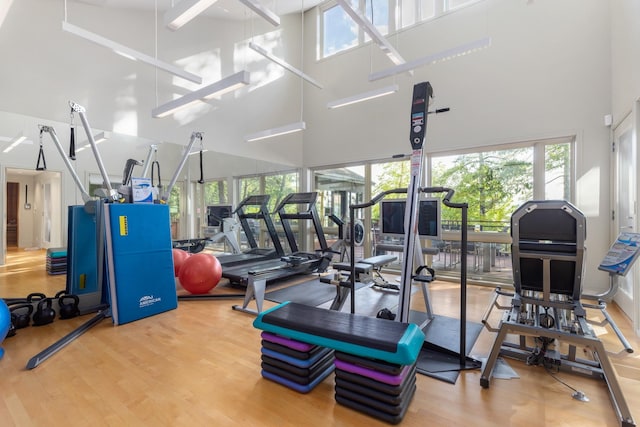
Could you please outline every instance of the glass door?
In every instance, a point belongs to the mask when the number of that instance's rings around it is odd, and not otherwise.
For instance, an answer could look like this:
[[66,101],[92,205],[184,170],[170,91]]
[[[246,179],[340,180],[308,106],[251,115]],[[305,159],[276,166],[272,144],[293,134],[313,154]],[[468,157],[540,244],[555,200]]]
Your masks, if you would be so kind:
[[[621,232],[637,232],[636,220],[637,216],[636,207],[636,143],[634,135],[633,115],[629,114],[614,130],[614,136],[615,152],[614,157],[615,167],[614,190],[614,205],[615,213],[613,226],[615,234],[612,240]],[[638,321],[636,310],[634,310],[634,294],[637,286],[636,282],[638,277],[638,263],[624,276],[616,276],[618,291],[614,298],[616,303],[633,322],[636,330]]]

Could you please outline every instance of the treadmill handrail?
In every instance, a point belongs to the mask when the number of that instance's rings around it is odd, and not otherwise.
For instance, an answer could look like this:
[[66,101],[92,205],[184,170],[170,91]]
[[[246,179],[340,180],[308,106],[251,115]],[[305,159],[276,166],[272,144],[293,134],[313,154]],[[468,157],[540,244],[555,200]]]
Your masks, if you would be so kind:
[[[311,220],[313,224],[316,236],[320,245],[320,250],[325,252],[329,250],[319,216],[317,212],[316,203],[318,192],[306,192],[304,193],[292,193],[286,196],[278,205],[276,210],[280,218],[280,220],[291,250],[294,253],[299,251],[295,235],[288,220],[291,219],[300,219]],[[287,213],[284,208],[288,205],[307,205],[305,212]]]
[[[247,220],[250,219],[262,220],[264,223],[277,255],[284,256],[284,250],[279,238],[274,224],[268,209],[268,203],[270,199],[270,195],[251,195],[242,200],[238,205],[233,213],[238,216],[242,228],[249,244],[252,249],[257,249],[258,245],[252,230]],[[258,212],[245,213],[244,208],[248,206],[259,206]]]

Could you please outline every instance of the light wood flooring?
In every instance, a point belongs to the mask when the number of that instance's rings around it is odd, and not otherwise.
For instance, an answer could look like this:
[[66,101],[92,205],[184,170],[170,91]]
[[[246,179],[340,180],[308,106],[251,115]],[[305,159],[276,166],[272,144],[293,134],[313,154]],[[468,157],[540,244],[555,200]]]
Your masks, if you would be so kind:
[[[109,318],[103,321],[32,371],[24,367],[30,358],[93,316],[88,315],[68,320],[57,320],[51,325],[21,329],[1,344],[6,352],[0,363],[0,426],[272,426],[383,426],[387,424],[337,404],[333,396],[333,374],[309,394],[300,394],[260,377],[260,332],[252,327],[252,316],[231,310],[231,305],[242,301],[218,300],[214,301],[180,301],[178,309],[114,328]],[[604,382],[564,373],[557,374],[563,381],[586,394],[591,401],[583,402],[573,399],[571,390],[551,377],[543,368],[528,366],[519,361],[507,360],[521,378],[508,380],[493,379],[489,389],[480,388],[480,370],[464,371],[453,385],[418,374],[417,391],[401,426],[618,426]],[[51,295],[65,286],[65,276],[50,276],[45,272],[45,251],[17,251],[8,253],[8,265],[0,268],[0,297],[21,297],[36,290]],[[611,331],[604,330],[601,337],[609,350],[628,404],[636,422],[640,422],[640,360],[638,354],[617,354],[622,347]],[[431,287],[434,310],[439,314],[457,316],[459,285],[437,281]],[[479,322],[491,298],[492,288],[469,286],[468,317]],[[635,349],[640,349],[640,340],[630,331],[630,323],[614,305],[608,309]],[[487,356],[495,335],[484,329],[471,353],[477,356]],[[415,309],[424,310],[421,297],[414,297],[412,303]],[[214,292],[239,292],[220,285]]]

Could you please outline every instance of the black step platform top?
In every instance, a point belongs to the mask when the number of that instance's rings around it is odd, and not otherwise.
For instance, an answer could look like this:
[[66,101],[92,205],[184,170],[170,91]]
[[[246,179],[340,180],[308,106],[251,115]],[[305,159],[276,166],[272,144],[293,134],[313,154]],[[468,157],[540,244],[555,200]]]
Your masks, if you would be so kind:
[[397,351],[397,344],[401,339],[407,329],[407,324],[369,317],[327,310],[294,303],[291,303],[262,317],[264,322],[311,334],[345,342],[392,352]]

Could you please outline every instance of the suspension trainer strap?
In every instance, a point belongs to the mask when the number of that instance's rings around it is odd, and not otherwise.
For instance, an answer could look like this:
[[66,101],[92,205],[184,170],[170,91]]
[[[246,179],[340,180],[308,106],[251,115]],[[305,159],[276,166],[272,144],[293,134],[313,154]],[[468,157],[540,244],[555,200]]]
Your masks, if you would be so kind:
[[69,157],[72,161],[76,159],[75,146],[75,133],[74,118],[73,109],[71,110],[70,131],[70,138],[69,153]]
[[[41,128],[39,139],[40,137],[40,142],[39,153],[37,161],[36,170],[47,170],[45,157],[44,155],[42,137],[43,130]],[[42,166],[41,164],[42,161]]]
[[199,184],[204,184],[203,173],[203,152],[202,147],[199,153],[199,160],[200,174],[200,178],[198,181]]
[[155,187],[154,178],[154,172],[157,166],[158,183],[157,187],[160,188],[162,187],[161,180],[160,170],[160,166],[158,161],[154,161],[152,162],[151,171],[151,183],[152,187]]

